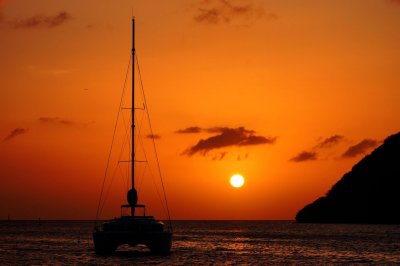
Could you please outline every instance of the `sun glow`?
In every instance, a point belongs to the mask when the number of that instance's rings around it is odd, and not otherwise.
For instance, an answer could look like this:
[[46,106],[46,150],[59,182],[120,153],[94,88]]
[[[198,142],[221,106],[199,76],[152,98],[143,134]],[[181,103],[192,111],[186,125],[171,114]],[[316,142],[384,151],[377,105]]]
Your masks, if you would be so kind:
[[230,179],[230,183],[233,187],[238,188],[242,187],[245,181],[242,175],[238,174],[233,175]]

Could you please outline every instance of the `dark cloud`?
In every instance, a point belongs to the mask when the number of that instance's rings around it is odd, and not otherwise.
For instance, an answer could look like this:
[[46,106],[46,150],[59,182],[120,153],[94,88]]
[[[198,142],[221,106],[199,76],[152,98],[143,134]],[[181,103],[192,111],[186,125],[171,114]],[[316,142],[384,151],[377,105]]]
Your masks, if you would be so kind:
[[68,126],[71,125],[75,125],[78,124],[72,121],[68,120],[67,120],[57,117],[40,117],[38,120],[42,123],[53,124],[60,125],[64,125]]
[[59,26],[71,19],[71,15],[67,12],[63,11],[53,16],[37,15],[27,18],[21,19],[17,19],[9,21],[8,22],[10,26],[17,29],[28,28],[51,28]]
[[297,162],[301,162],[313,160],[316,160],[321,149],[330,148],[338,144],[345,139],[343,136],[336,134],[322,140],[319,142],[312,148],[308,151],[303,151],[301,152],[297,155],[289,160],[290,161]]
[[[266,14],[261,7],[256,7],[252,4],[247,1],[239,1],[217,0],[203,0],[199,2],[194,19],[196,22],[209,24],[230,23],[232,20],[239,19],[246,21],[252,21],[258,18],[263,17],[273,20],[277,19],[277,15],[273,13]],[[242,4],[238,2],[245,2]]]
[[16,128],[10,132],[3,140],[3,142],[9,141],[10,140],[20,135],[27,133],[27,129],[21,128]]
[[346,151],[342,156],[344,158],[352,158],[364,153],[370,149],[375,147],[378,145],[378,141],[377,140],[369,139],[365,139],[363,140],[357,144],[349,147]]
[[243,155],[239,154],[236,159],[236,160],[241,161],[243,159],[248,159],[249,154],[248,156],[248,154]]
[[344,137],[340,135],[334,135],[332,136],[327,138],[323,140],[314,147],[318,149],[321,148],[329,148],[337,144],[343,140],[344,140]]
[[[184,134],[193,133],[197,133],[204,132],[212,134],[218,133],[222,133],[231,128],[225,127],[219,127],[203,128],[196,126],[191,126],[193,127],[188,127],[184,129],[180,129],[174,132],[177,133]],[[256,132],[253,130],[242,129],[246,132],[244,133],[253,134]]]
[[191,126],[193,127],[188,127],[184,129],[180,129],[175,132],[176,133],[182,134],[193,133],[200,133],[202,130],[202,128],[195,126]]
[[387,0],[393,3],[400,4],[400,0]]
[[222,152],[218,154],[215,154],[212,159],[212,160],[216,161],[214,160],[220,160],[224,159],[227,154],[227,152]]
[[208,133],[221,133],[228,127],[214,127],[210,128],[202,129]]
[[[208,133],[222,133],[226,131],[232,129],[228,127],[214,127],[210,128],[202,129]],[[255,132],[254,130],[250,130],[243,128],[245,127],[240,127],[243,131],[244,133],[249,134],[254,134]]]
[[208,138],[202,139],[195,145],[186,150],[184,154],[191,156],[197,153],[205,155],[208,151],[225,147],[232,146],[244,146],[266,144],[271,144],[275,142],[277,138],[270,138],[259,136],[254,135],[255,132],[252,130],[248,130],[243,127],[235,128],[221,127],[219,128],[214,128],[218,134]]
[[301,152],[297,155],[294,157],[290,159],[290,161],[297,162],[301,162],[315,160],[317,159],[317,153],[313,151],[305,151]]
[[156,134],[149,134],[145,137],[152,139],[159,139],[162,137],[160,135]]
[[227,152],[222,152],[220,157],[219,160],[221,160],[226,156]]

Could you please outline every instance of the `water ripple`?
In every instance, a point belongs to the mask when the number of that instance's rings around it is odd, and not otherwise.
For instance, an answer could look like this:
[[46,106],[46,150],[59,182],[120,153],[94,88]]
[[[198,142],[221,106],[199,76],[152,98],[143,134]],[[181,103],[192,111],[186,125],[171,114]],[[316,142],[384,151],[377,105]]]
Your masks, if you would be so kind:
[[172,251],[171,255],[164,257],[153,256],[144,246],[133,248],[125,245],[118,248],[115,256],[107,257],[95,255],[91,238],[93,223],[89,222],[0,222],[0,265],[41,265],[46,264],[55,265],[129,265],[133,264],[180,265],[245,265],[310,264],[400,264],[400,225],[340,225],[298,224],[286,221],[174,221],[174,227],[175,231]]

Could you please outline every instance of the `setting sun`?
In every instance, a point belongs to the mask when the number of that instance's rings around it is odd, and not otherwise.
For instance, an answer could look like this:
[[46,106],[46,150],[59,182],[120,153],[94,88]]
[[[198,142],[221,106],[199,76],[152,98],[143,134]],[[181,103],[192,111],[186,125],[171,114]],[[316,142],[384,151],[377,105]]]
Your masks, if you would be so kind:
[[237,188],[242,187],[245,181],[243,177],[239,174],[237,174],[233,175],[230,179],[230,183],[233,187]]

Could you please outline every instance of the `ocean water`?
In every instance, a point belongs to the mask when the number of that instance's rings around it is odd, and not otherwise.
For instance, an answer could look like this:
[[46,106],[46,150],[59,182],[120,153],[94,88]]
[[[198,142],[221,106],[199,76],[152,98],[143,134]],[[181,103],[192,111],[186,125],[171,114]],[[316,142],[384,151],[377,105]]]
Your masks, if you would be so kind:
[[95,254],[91,237],[94,222],[79,221],[4,221],[0,223],[0,265],[127,265],[138,264],[147,265],[151,264],[166,265],[231,265],[324,264],[366,264],[374,265],[378,264],[391,265],[400,264],[400,225],[354,225],[332,224],[299,224],[289,221],[174,221],[174,238],[171,255],[162,257],[152,256],[144,246],[133,248],[126,246],[120,246],[114,256],[99,256]]

